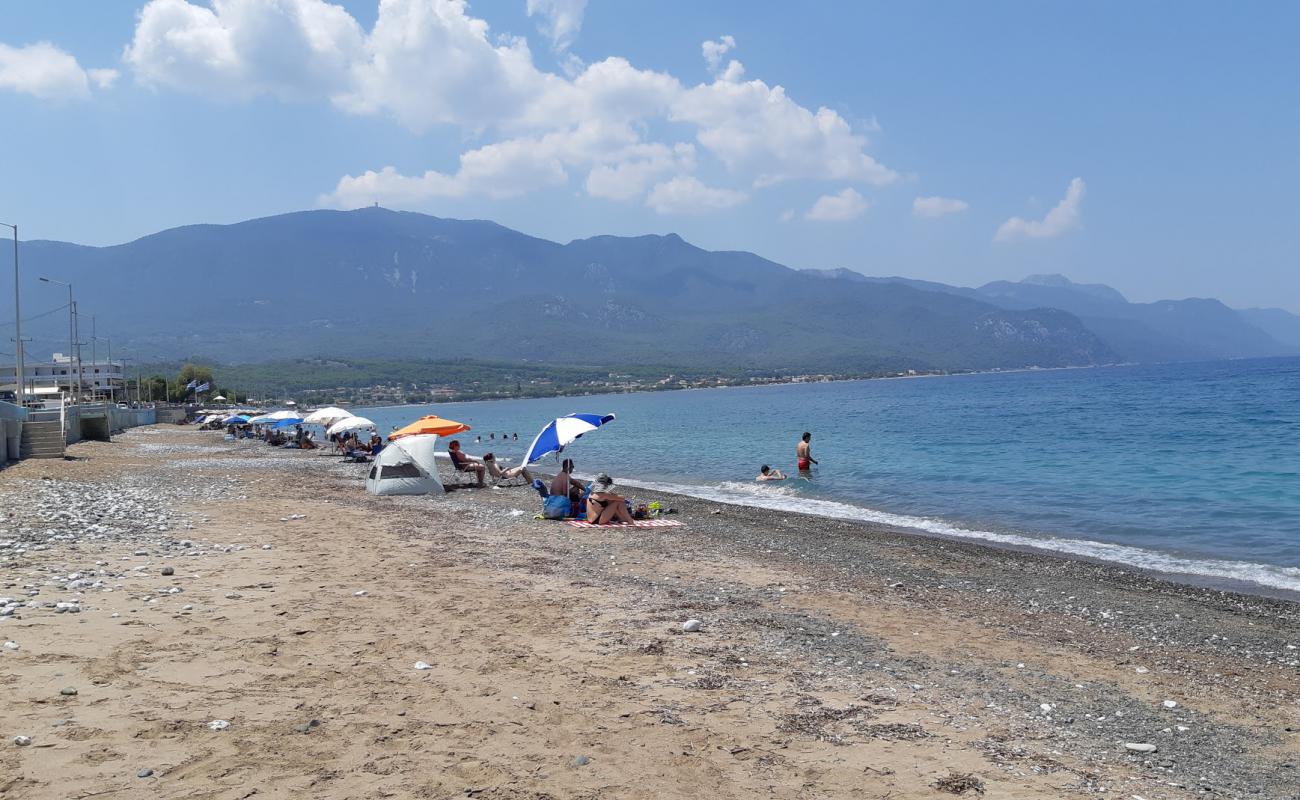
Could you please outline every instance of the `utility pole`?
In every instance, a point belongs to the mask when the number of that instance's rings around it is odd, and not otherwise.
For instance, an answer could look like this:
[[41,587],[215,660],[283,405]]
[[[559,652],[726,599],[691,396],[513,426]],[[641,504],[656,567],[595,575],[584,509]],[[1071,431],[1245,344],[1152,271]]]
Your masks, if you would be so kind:
[[92,369],[96,371],[92,374],[92,396],[98,397],[99,379],[95,375],[99,374],[98,368],[97,355],[96,316],[91,314],[92,330],[91,342],[92,350]]
[[13,232],[14,268],[14,283],[16,366],[15,376],[16,380],[18,405],[22,407],[25,403],[25,370],[23,344],[23,338],[21,334],[21,311],[18,248],[18,228],[17,224],[0,223],[0,226],[11,228]]
[[76,401],[76,396],[72,390],[72,360],[74,356],[76,338],[75,323],[75,304],[73,300],[73,288],[71,283],[42,276],[39,280],[47,283],[66,286],[68,290],[69,332],[68,375],[69,393]]

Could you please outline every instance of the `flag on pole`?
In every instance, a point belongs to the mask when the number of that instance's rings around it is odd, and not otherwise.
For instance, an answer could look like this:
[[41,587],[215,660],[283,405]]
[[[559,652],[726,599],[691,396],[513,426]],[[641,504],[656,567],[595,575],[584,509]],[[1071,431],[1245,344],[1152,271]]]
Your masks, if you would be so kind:
[[193,389],[198,385],[198,381],[195,379],[186,384],[185,388],[188,390]]
[[210,390],[210,383],[205,382],[193,388],[196,394],[204,392]]

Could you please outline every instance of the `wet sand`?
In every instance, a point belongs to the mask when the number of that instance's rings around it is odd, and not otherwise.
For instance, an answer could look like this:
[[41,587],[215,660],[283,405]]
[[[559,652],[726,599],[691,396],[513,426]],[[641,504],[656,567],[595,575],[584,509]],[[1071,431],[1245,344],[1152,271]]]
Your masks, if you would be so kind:
[[[1300,607],[1287,601],[1186,586],[1103,565],[922,537],[860,524],[631,492],[678,507],[682,528],[588,530],[535,520],[538,498],[526,488],[457,491],[444,497],[373,498],[362,489],[363,466],[171,425],[72,446],[68,462],[27,461],[0,471],[0,598],[13,614],[0,618],[0,659],[0,798],[166,797],[807,798],[1002,797],[1300,797]],[[699,633],[681,632],[691,618],[702,621]]]

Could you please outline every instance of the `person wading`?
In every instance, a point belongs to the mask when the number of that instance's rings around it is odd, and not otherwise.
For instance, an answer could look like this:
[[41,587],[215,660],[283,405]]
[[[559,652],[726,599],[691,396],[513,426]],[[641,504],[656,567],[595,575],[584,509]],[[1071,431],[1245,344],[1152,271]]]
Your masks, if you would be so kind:
[[801,477],[807,478],[811,478],[811,466],[819,463],[812,457],[810,441],[813,435],[809,432],[804,432],[796,448],[797,460],[797,466]]

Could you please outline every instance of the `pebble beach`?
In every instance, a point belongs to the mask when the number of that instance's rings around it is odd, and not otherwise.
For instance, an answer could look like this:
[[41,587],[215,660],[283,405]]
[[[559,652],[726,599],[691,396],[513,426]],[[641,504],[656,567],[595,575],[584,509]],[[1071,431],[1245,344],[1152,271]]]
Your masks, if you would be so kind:
[[1132,569],[924,536],[883,527],[627,490],[632,498],[675,506],[681,527],[582,529],[535,519],[539,504],[531,488],[467,489],[436,497],[371,497],[362,488],[366,466],[175,426],[155,426],[69,447],[66,461],[23,461],[0,470],[0,798],[578,798],[799,798],[1300,797],[1300,606],[1291,600],[1174,583]]

